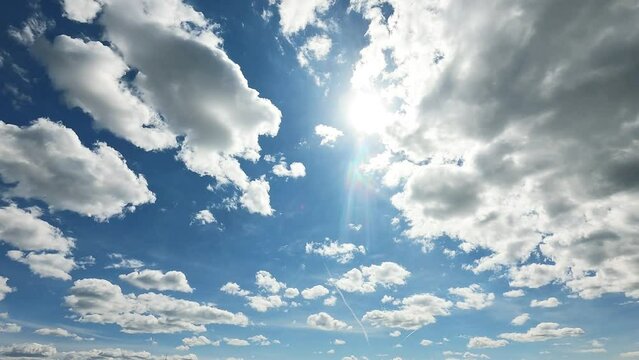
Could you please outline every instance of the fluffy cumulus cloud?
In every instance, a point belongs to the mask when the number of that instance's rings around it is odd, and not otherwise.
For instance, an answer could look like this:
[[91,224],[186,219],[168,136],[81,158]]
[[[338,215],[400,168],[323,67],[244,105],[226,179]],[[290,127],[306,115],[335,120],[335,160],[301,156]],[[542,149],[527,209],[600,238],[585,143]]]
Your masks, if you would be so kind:
[[15,344],[0,346],[0,356],[4,358],[50,358],[54,357],[57,353],[57,349],[50,345],[45,345],[37,343],[24,343],[20,344]]
[[530,315],[528,313],[524,313],[515,317],[511,322],[512,325],[520,326],[524,324],[530,319]]
[[256,273],[255,278],[256,279],[255,283],[259,288],[264,290],[272,294],[275,294],[286,288],[286,284],[278,281],[272,274],[267,271],[261,270]]
[[3,276],[0,276],[0,301],[4,300],[4,299],[8,293],[10,293],[14,291],[15,290],[8,285],[8,281],[9,279]]
[[[60,90],[69,105],[79,107],[94,119],[98,127],[104,128],[146,150],[156,150],[178,147],[178,158],[192,171],[200,175],[213,177],[221,184],[231,184],[244,193],[240,202],[249,212],[265,215],[271,214],[268,182],[263,179],[250,179],[242,169],[238,159],[258,161],[260,148],[258,141],[260,136],[276,136],[282,113],[269,101],[260,97],[258,92],[250,87],[238,65],[229,58],[222,47],[222,40],[215,31],[216,26],[192,7],[179,0],[164,2],[147,0],[131,3],[125,0],[77,1],[64,1],[64,10],[68,18],[82,22],[96,22],[104,31],[102,40],[108,41],[109,47],[99,41],[75,39],[64,35],[57,36],[52,43],[40,38],[34,45],[33,52],[46,66],[54,86]],[[125,76],[131,68],[136,70],[132,78]]]
[[246,296],[250,294],[250,291],[244,290],[236,283],[232,282],[228,282],[220,288],[220,290],[228,294],[238,296]]
[[474,309],[479,310],[489,306],[491,306],[496,296],[492,293],[484,293],[481,287],[477,284],[473,284],[468,287],[462,288],[449,288],[448,290],[450,294],[463,298],[463,300],[455,302],[455,306],[461,309]]
[[307,254],[317,254],[321,256],[335,259],[338,262],[344,264],[349,262],[354,259],[354,258],[357,253],[366,254],[365,246],[361,245],[357,245],[350,243],[341,243],[327,239],[324,243],[317,243],[313,242],[305,244],[305,250]]
[[552,308],[557,307],[562,304],[561,303],[558,299],[554,297],[550,297],[550,298],[542,300],[533,299],[530,303],[530,306],[533,307]]
[[124,294],[120,287],[102,279],[83,279],[75,281],[70,290],[70,295],[65,297],[65,304],[75,315],[76,319],[81,322],[104,324],[117,324],[124,333],[173,333],[185,331],[196,332],[206,331],[206,325],[219,324],[226,324],[240,326],[248,325],[248,318],[241,313],[232,313],[218,308],[212,305],[185,300],[151,292],[140,294]]
[[292,162],[289,166],[285,161],[281,161],[281,162],[273,166],[272,170],[273,174],[279,177],[290,177],[295,178],[302,177],[306,176],[306,169],[303,163],[297,162]]
[[468,348],[496,348],[506,346],[508,343],[508,341],[503,339],[493,339],[486,337],[471,337],[467,345]]
[[184,273],[177,271],[169,271],[165,273],[158,270],[153,270],[145,269],[140,271],[135,271],[128,274],[123,274],[119,276],[120,279],[136,287],[147,290],[158,290],[163,291],[168,290],[184,292],[193,292]]
[[254,296],[247,296],[246,298],[248,301],[248,306],[256,311],[261,312],[265,312],[273,308],[278,308],[286,306],[287,302],[282,299],[280,295],[273,295],[265,296],[258,295]]
[[355,292],[368,293],[375,292],[378,285],[388,288],[394,286],[406,284],[406,279],[410,276],[410,272],[400,265],[392,262],[384,262],[379,265],[362,266],[353,269],[343,274],[341,278],[337,279],[330,279],[331,282],[340,289],[347,292]]
[[580,328],[568,328],[570,327],[561,328],[559,324],[556,323],[544,322],[530,329],[525,333],[504,333],[499,335],[499,337],[505,339],[517,342],[535,342],[544,341],[566,337],[574,337],[584,335],[584,330]]
[[41,277],[48,278],[54,278],[64,280],[71,280],[70,272],[76,267],[76,263],[74,259],[66,257],[66,255],[62,253],[27,252],[15,250],[11,250],[7,252],[7,257],[14,261],[22,263],[28,266],[33,273]]
[[338,138],[344,135],[342,131],[336,128],[322,124],[318,124],[314,130],[316,135],[320,137],[320,145],[324,146],[333,147]]
[[70,338],[77,341],[84,340],[82,337],[65,329],[61,328],[41,328],[34,331],[34,333],[39,335],[46,336],[61,337],[66,338]]
[[193,221],[203,225],[214,223],[218,222],[217,221],[209,209],[204,209],[199,211],[193,216]]
[[[490,253],[469,266],[476,272],[510,267],[515,284],[536,287],[556,280],[583,298],[595,298],[615,291],[639,299],[639,242],[636,236],[639,179],[637,173],[639,85],[631,80],[637,77],[635,46],[639,41],[639,30],[636,26],[637,7],[623,2],[495,1],[489,7],[482,3],[393,0],[352,0],[350,8],[362,14],[369,23],[368,32],[369,43],[362,51],[351,80],[354,93],[372,92],[392,112],[377,132],[393,163],[408,161],[415,166],[397,185],[392,201],[408,224],[407,236],[417,239],[436,238],[444,234],[460,241],[464,250],[485,249]],[[379,170],[383,174],[393,167],[389,164]],[[384,14],[382,3],[393,10]],[[459,26],[460,20],[474,26]]]
[[304,289],[301,293],[302,297],[305,299],[310,300],[319,298],[329,294],[329,290],[325,287],[321,285],[317,285],[310,288]]
[[310,315],[307,319],[307,325],[313,328],[328,331],[339,331],[348,330],[352,328],[351,326],[344,322],[340,320],[334,318],[330,315],[324,312],[319,313]]
[[279,0],[278,8],[280,19],[279,23],[282,31],[285,35],[292,35],[304,29],[309,25],[323,26],[319,17],[321,15],[327,11],[334,0],[310,0],[306,1],[286,0]]
[[448,316],[453,303],[447,300],[443,299],[431,294],[416,294],[402,299],[398,304],[398,308],[393,310],[373,310],[366,313],[363,317],[363,321],[370,323],[374,326],[382,326],[392,328],[398,328],[408,330],[415,330],[430,324],[435,323],[437,316]]
[[520,289],[516,289],[514,290],[510,290],[503,293],[503,296],[509,298],[516,298],[525,296],[525,291],[524,291]]
[[135,206],[155,202],[155,196],[148,188],[146,178],[131,171],[122,157],[118,152],[104,143],[97,143],[92,150],[82,144],[74,131],[62,125],[46,119],[38,119],[28,126],[22,127],[0,122],[0,176],[3,182],[16,185],[7,190],[7,196],[43,200],[54,210],[69,210],[101,220],[105,220]]

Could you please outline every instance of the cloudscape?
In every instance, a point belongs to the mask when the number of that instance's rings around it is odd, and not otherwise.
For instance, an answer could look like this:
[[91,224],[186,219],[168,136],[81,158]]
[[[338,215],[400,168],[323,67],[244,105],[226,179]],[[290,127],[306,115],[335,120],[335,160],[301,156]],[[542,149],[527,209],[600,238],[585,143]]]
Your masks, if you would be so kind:
[[0,8],[0,359],[107,360],[270,360],[639,359],[639,2],[619,0],[459,0],[7,0]]

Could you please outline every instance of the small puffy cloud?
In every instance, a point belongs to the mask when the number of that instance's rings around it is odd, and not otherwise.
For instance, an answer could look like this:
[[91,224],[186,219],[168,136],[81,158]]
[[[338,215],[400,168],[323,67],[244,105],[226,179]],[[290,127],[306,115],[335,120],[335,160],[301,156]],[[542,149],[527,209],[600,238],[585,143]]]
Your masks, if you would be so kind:
[[335,319],[330,315],[324,312],[319,313],[310,315],[307,319],[307,324],[312,328],[328,331],[333,331],[348,330],[353,328],[346,323],[340,320]]
[[293,162],[289,165],[285,161],[281,161],[281,162],[273,166],[272,170],[273,174],[279,177],[290,177],[294,178],[303,177],[306,175],[306,169],[303,163],[297,162]]
[[357,224],[349,223],[348,225],[349,229],[355,231],[355,232],[359,232],[362,228],[362,224]]
[[241,287],[236,283],[232,282],[228,282],[220,288],[220,290],[228,294],[238,296],[242,296],[242,297],[246,296],[250,294],[250,291],[241,289]]
[[337,301],[337,298],[334,296],[330,296],[326,298],[325,298],[323,302],[324,305],[327,306],[335,306]]
[[209,304],[205,304],[150,292],[141,294],[123,294],[121,288],[106,280],[89,278],[75,281],[70,290],[70,295],[65,297],[65,304],[76,316],[77,321],[90,323],[105,324],[117,324],[124,333],[173,333],[185,331],[196,332],[206,331],[206,325],[215,324],[223,324],[241,326],[246,326],[249,322],[247,317],[241,313],[232,313]]
[[331,279],[331,282],[341,290],[349,292],[353,292],[370,293],[376,290],[377,285],[381,285],[386,288],[398,285],[405,285],[406,279],[410,276],[410,272],[400,265],[393,262],[384,262],[379,265],[364,266],[352,269],[344,274],[338,279]]
[[278,281],[272,274],[267,271],[261,270],[256,273],[255,278],[256,279],[255,283],[259,288],[264,290],[270,293],[275,294],[286,288],[286,284]]
[[580,328],[561,328],[559,324],[555,323],[545,322],[539,324],[533,328],[529,329],[526,333],[503,333],[499,335],[499,337],[505,339],[517,342],[535,342],[544,341],[566,337],[573,337],[583,335],[584,331]]
[[80,22],[90,22],[94,19],[101,8],[104,0],[63,0],[63,16],[67,17],[68,19]]
[[8,278],[1,276],[0,277],[0,301],[1,301],[7,296],[5,295],[12,292],[16,291],[8,285]]
[[315,134],[321,138],[320,145],[325,146],[333,147],[338,138],[344,135],[343,132],[333,127],[322,124],[320,124],[315,127]]
[[271,208],[269,195],[270,185],[263,177],[261,178],[250,181],[244,190],[244,192],[240,198],[240,203],[251,213],[257,213],[265,216],[272,215],[275,210]]
[[528,313],[524,313],[515,317],[511,322],[512,325],[520,326],[524,324],[530,319],[530,315]]
[[357,253],[365,254],[366,252],[365,247],[361,245],[358,246],[351,243],[341,243],[327,239],[327,242],[321,243],[310,242],[305,244],[305,250],[307,254],[317,254],[321,256],[335,259],[338,262],[344,264],[351,261]]
[[455,303],[456,307],[463,309],[474,309],[479,310],[489,306],[491,306],[496,296],[492,293],[484,293],[481,287],[477,284],[473,284],[468,287],[462,288],[449,288],[448,291],[450,294],[458,296],[464,298],[464,301],[459,301]]
[[392,328],[397,328],[407,330],[415,330],[429,324],[436,323],[436,316],[446,316],[450,315],[450,308],[454,305],[450,301],[443,299],[431,294],[426,293],[412,295],[401,300],[397,309],[393,310],[373,310],[366,313],[363,317],[363,321],[371,323],[374,326],[382,326]]
[[401,336],[401,332],[397,330],[396,330],[389,333],[389,336],[393,337],[397,337]]
[[7,252],[7,256],[11,259],[29,266],[29,269],[35,274],[44,278],[52,278],[64,280],[71,280],[70,271],[77,267],[74,260],[61,253],[50,253],[24,252],[17,250],[11,250]]
[[533,299],[530,304],[531,307],[535,307],[550,308],[558,307],[561,303],[558,299],[554,297],[550,297],[550,298],[543,300],[539,300]]
[[486,337],[471,337],[467,345],[468,348],[496,348],[505,346],[509,343],[507,340],[499,339],[493,339]]
[[300,293],[298,289],[296,288],[287,288],[284,292],[284,297],[289,299],[297,297]]
[[192,336],[194,337],[184,338],[182,339],[182,343],[184,347],[185,348],[182,349],[187,350],[191,347],[204,346],[206,345],[219,346],[219,341],[212,341],[205,336]]
[[169,290],[189,293],[193,291],[189,284],[185,274],[179,271],[169,271],[165,273],[159,270],[153,270],[146,269],[139,271],[134,271],[125,275],[123,274],[119,276],[120,279],[132,285],[145,290],[158,290],[162,291]]
[[525,294],[524,290],[518,289],[514,289],[516,290],[512,290],[504,292],[503,295],[505,297],[512,298],[516,298],[525,296]]
[[288,36],[292,35],[304,29],[309,25],[321,25],[318,16],[319,16],[326,12],[334,1],[335,0],[308,0],[304,1],[290,0],[281,0],[279,2],[278,9],[280,17],[280,25],[282,33]]
[[0,322],[0,333],[17,333],[21,332],[22,328],[20,325],[13,323],[4,323]]
[[639,351],[631,351],[633,352],[628,352],[620,353],[620,357],[623,358],[635,358],[639,359]]
[[251,308],[259,312],[265,312],[272,308],[279,308],[287,305],[287,303],[278,295],[263,296],[257,295],[259,296],[247,296],[248,304]]
[[203,225],[214,223],[218,222],[217,221],[211,212],[207,209],[205,209],[198,211],[193,217],[193,221]]
[[271,340],[266,337],[267,336],[261,335],[254,335],[256,336],[252,336],[247,339],[250,343],[255,344],[261,346],[268,346],[272,344],[280,344],[279,340]]
[[329,294],[329,290],[325,287],[321,285],[317,285],[313,287],[305,289],[301,292],[303,298],[307,300],[312,300],[326,295]]
[[57,350],[55,347],[48,345],[44,345],[37,343],[24,343],[20,344],[15,344],[0,346],[0,357],[7,358],[51,358],[57,354]]
[[422,346],[426,347],[432,345],[433,342],[430,340],[426,339],[422,339],[419,344]]
[[105,268],[110,269],[138,269],[144,267],[145,263],[143,261],[136,259],[126,258],[124,255],[116,253],[108,254],[108,257],[116,262],[105,267]]
[[155,196],[147,187],[146,179],[130,170],[121,155],[115,150],[104,143],[97,143],[92,150],[84,146],[74,131],[58,123],[45,119],[38,119],[28,126],[22,127],[0,122],[0,177],[4,183],[15,184],[5,192],[8,197],[33,198],[44,200],[53,210],[68,210],[100,220],[105,220],[115,215],[119,215],[135,206],[155,202]]
[[227,345],[231,346],[240,347],[249,346],[250,344],[247,340],[234,338],[223,338],[223,340]]
[[335,339],[333,342],[334,345],[345,345],[346,343],[347,342],[341,339]]
[[67,330],[62,328],[41,328],[34,331],[34,333],[39,335],[46,336],[52,336],[57,337],[70,338],[77,341],[84,340],[83,338],[78,335]]

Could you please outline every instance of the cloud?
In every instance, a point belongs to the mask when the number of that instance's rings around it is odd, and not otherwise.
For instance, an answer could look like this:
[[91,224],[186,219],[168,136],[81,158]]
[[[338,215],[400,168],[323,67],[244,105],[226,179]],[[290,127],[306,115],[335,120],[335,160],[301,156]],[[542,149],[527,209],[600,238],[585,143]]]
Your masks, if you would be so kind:
[[[51,78],[73,103],[91,114],[99,125],[145,149],[158,149],[179,146],[177,158],[190,170],[200,175],[214,177],[219,184],[231,184],[242,191],[241,203],[249,212],[265,215],[271,214],[268,182],[263,179],[250,179],[243,170],[238,159],[257,161],[259,157],[259,136],[276,136],[281,119],[281,113],[270,101],[260,97],[258,92],[250,87],[239,66],[230,59],[222,47],[223,39],[215,32],[216,26],[188,4],[175,0],[168,3],[145,0],[131,4],[125,0],[106,0],[98,2],[83,3],[91,8],[78,11],[77,2],[64,2],[65,12],[73,19],[80,21],[94,21],[102,27],[104,39],[109,42],[110,48],[96,42],[60,37],[60,46],[53,45],[40,51],[42,60],[47,64]],[[93,78],[99,75],[104,86],[98,89],[80,76],[80,70],[90,72]],[[136,69],[131,80],[123,76],[128,69]],[[71,50],[84,56],[66,57]],[[58,51],[63,61],[54,61]],[[71,72],[74,76],[63,76]]]
[[516,290],[511,290],[503,293],[502,295],[505,297],[512,298],[516,298],[525,296],[525,292],[523,290],[519,289],[514,289]]
[[277,308],[282,307],[288,304],[278,295],[263,296],[257,295],[259,296],[247,296],[246,298],[248,301],[248,305],[255,310],[259,312],[265,312],[272,308]]
[[207,209],[205,209],[198,211],[193,217],[193,221],[198,222],[202,225],[210,224],[212,223],[216,223],[217,221],[211,212]]
[[[351,9],[362,14],[367,23],[369,44],[362,50],[350,81],[354,92],[373,92],[392,115],[375,134],[393,156],[389,162],[410,161],[416,167],[398,186],[392,200],[408,226],[406,235],[414,239],[436,239],[443,235],[459,240],[467,250],[480,249],[489,253],[470,265],[475,272],[524,267],[530,286],[556,281],[583,298],[592,299],[607,293],[621,293],[634,298],[639,298],[639,244],[636,240],[635,218],[638,208],[637,150],[639,85],[628,80],[637,77],[635,46],[639,37],[632,14],[637,10],[628,4],[539,1],[534,3],[501,1],[490,7],[456,2],[430,3],[405,0],[365,1],[352,2]],[[527,260],[538,253],[537,265],[546,265],[543,278]],[[463,20],[477,26],[459,26],[460,14],[471,14]],[[603,24],[616,24],[612,30]],[[494,13],[503,14],[495,21]]]
[[333,342],[334,345],[345,345],[346,343],[346,341],[339,339],[335,339]]
[[40,219],[41,213],[38,208],[19,209],[15,204],[10,204],[9,206],[0,208],[0,240],[20,250],[28,251],[31,250],[39,251],[44,250],[49,250],[67,253],[74,247],[75,239],[64,236],[61,230]]
[[422,346],[426,347],[431,345],[434,343],[430,340],[426,339],[422,339],[419,344]]
[[102,0],[63,0],[63,15],[69,19],[80,22],[91,22],[96,17],[102,6]]
[[352,328],[352,327],[342,321],[335,319],[330,315],[324,312],[319,313],[310,315],[307,319],[307,324],[312,328],[328,331],[337,331],[348,330]]
[[317,285],[313,287],[305,289],[301,292],[303,298],[307,300],[312,300],[329,294],[329,290],[323,286],[321,285]]
[[122,157],[118,152],[104,143],[97,143],[93,150],[84,147],[74,131],[60,124],[42,118],[35,121],[29,126],[21,127],[0,122],[0,176],[3,182],[16,185],[7,190],[6,194],[11,197],[34,198],[45,201],[53,210],[69,210],[100,220],[105,220],[115,215],[119,215],[135,206],[155,202],[155,196],[147,187],[147,183],[144,177],[131,171]]
[[397,337],[401,336],[401,332],[397,330],[396,330],[389,333],[389,336],[393,337]]
[[397,310],[373,310],[368,312],[363,316],[362,320],[368,322],[377,327],[382,326],[392,328],[398,328],[406,330],[415,330],[430,324],[435,323],[437,316],[446,316],[450,315],[450,309],[454,304],[449,301],[427,293],[422,294],[416,294],[402,299]]
[[325,298],[323,302],[324,305],[327,306],[335,306],[337,301],[337,298],[334,296],[330,296],[326,298]]
[[181,355],[160,355],[162,356],[153,355],[146,351],[135,351],[117,348],[111,349],[96,349],[77,351],[73,351],[61,353],[60,360],[109,360],[113,359],[126,360],[138,360],[142,359],[147,360],[198,360],[197,356],[193,354]]
[[49,358],[55,356],[57,352],[56,348],[52,346],[35,343],[23,343],[21,344],[15,344],[0,346],[0,356],[10,358]]
[[[15,323],[6,323],[0,322],[0,333],[17,333],[21,332],[22,328],[21,326]],[[3,317],[1,316],[0,316],[1,319]]]
[[503,333],[499,335],[499,337],[505,339],[517,342],[535,342],[544,341],[566,337],[573,337],[583,335],[584,331],[580,328],[560,328],[560,325],[556,323],[544,322],[530,329],[525,333]]
[[322,124],[320,124],[315,127],[315,134],[321,138],[320,145],[324,146],[333,147],[338,138],[344,135],[343,132],[333,127]]
[[122,268],[133,269],[138,269],[144,267],[145,265],[143,261],[136,259],[129,259],[124,257],[124,255],[116,253],[107,254],[109,258],[115,260],[119,260],[119,262],[111,264],[104,268],[111,269],[109,268],[118,269]]
[[267,271],[261,270],[256,273],[255,278],[256,279],[255,283],[259,288],[264,290],[270,293],[275,294],[286,288],[286,284],[278,281],[274,276]]
[[219,341],[214,342],[204,336],[192,336],[194,337],[184,338],[182,339],[183,347],[184,345],[184,350],[188,350],[190,347],[203,346],[208,345],[219,346]]
[[325,60],[330,52],[332,45],[332,40],[325,34],[309,36],[303,45],[297,50],[297,60],[301,67],[306,69],[310,75],[314,78],[315,83],[319,86],[323,85],[330,76],[328,73],[317,73],[313,66],[313,63]]
[[46,336],[50,336],[68,338],[78,341],[85,340],[77,334],[72,333],[65,329],[61,328],[41,328],[34,331],[34,333],[39,335]]
[[362,224],[357,224],[349,223],[348,225],[349,229],[354,230],[352,231],[359,232],[362,228]]
[[305,244],[305,250],[307,254],[317,254],[321,256],[335,259],[339,263],[344,264],[349,262],[354,259],[354,257],[357,253],[366,254],[365,246],[359,245],[360,246],[350,243],[341,243],[327,239],[327,241],[322,244],[313,242]]
[[284,292],[284,297],[287,298],[293,298],[297,297],[300,293],[298,289],[296,288],[286,288]]
[[530,304],[531,307],[535,307],[550,308],[558,307],[561,303],[558,299],[554,297],[550,297],[550,298],[543,300],[539,300],[533,299]]
[[326,12],[332,4],[334,0],[310,0],[306,1],[286,0],[281,0],[279,3],[278,8],[280,19],[279,23],[281,28],[282,33],[288,36],[303,30],[309,25],[318,25],[319,21],[318,16]]
[[28,265],[32,272],[44,278],[54,278],[64,280],[71,280],[70,272],[77,267],[73,258],[68,258],[64,253],[50,253],[24,252],[17,250],[11,250],[7,252],[7,256],[12,260]]
[[104,324],[117,324],[124,333],[172,333],[184,331],[197,332],[207,331],[205,325],[214,324],[224,324],[240,326],[248,325],[248,318],[242,313],[233,313],[205,304],[201,304],[193,301],[178,299],[168,296],[151,292],[140,294],[123,294],[119,286],[113,284],[106,280],[89,278],[75,281],[70,290],[70,295],[65,297],[65,305],[77,316],[77,320],[81,322]]
[[228,282],[220,288],[220,290],[228,294],[238,296],[246,296],[250,294],[250,291],[244,290],[236,283],[232,282]]
[[232,346],[238,347],[249,346],[250,344],[247,340],[234,338],[223,338],[223,340],[227,345]]
[[528,313],[524,313],[515,317],[511,322],[512,325],[520,326],[524,324],[530,319],[530,315]]
[[508,343],[508,341],[501,339],[502,340],[497,340],[486,337],[472,337],[469,341],[467,347],[470,348],[497,348],[506,346]]
[[184,273],[177,271],[170,271],[163,273],[162,271],[145,269],[140,271],[135,271],[125,275],[119,275],[120,279],[136,287],[146,290],[158,290],[162,291],[169,290],[191,293],[193,290],[190,286]]
[[0,301],[4,300],[4,299],[8,293],[12,293],[16,290],[12,288],[8,285],[8,278],[1,276],[0,277]]
[[623,358],[639,358],[639,351],[634,351],[632,352],[628,352],[620,353],[620,357]]
[[340,289],[347,292],[357,292],[366,293],[375,292],[378,284],[388,288],[397,285],[405,285],[406,279],[410,276],[410,272],[400,265],[392,262],[384,262],[379,265],[362,266],[352,269],[344,274],[338,279],[330,279],[331,282]]
[[247,340],[252,343],[261,346],[269,346],[272,344],[278,344],[281,342],[278,340],[271,340],[266,337],[267,336],[261,335],[256,335],[248,338]]
[[493,293],[484,293],[481,287],[477,284],[473,284],[468,287],[464,288],[449,288],[448,291],[450,294],[465,298],[463,299],[465,300],[456,302],[456,307],[463,309],[473,309],[480,310],[489,306],[493,303],[495,296]]
[[303,163],[297,162],[292,162],[289,167],[285,161],[281,161],[281,162],[273,166],[272,170],[275,175],[279,177],[290,177],[295,178],[302,177],[306,176],[306,169]]

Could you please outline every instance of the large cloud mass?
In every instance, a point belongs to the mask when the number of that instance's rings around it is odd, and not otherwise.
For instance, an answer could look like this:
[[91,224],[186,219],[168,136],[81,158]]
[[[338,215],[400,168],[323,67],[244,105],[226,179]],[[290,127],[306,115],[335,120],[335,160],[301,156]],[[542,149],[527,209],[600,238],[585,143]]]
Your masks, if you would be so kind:
[[[351,0],[351,7],[369,20],[369,45],[363,49],[351,81],[355,93],[374,93],[394,110],[379,131],[391,164],[407,160],[415,165],[404,177],[391,201],[409,223],[408,236],[419,239],[448,235],[459,240],[464,251],[483,248],[492,252],[469,267],[477,272],[527,264],[536,253],[551,269],[524,267],[516,280],[517,286],[540,286],[556,280],[584,298],[593,298],[609,292],[621,292],[631,297],[639,298],[639,241],[638,234],[639,144],[639,107],[638,58],[639,30],[636,25],[639,8],[628,2],[576,1],[523,1],[457,2],[390,0]],[[393,8],[388,17],[381,11],[380,3],[387,3]]]

